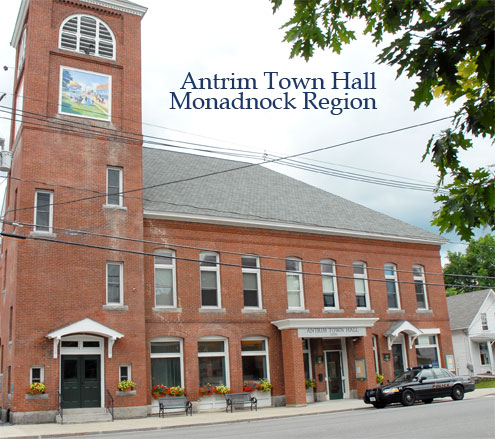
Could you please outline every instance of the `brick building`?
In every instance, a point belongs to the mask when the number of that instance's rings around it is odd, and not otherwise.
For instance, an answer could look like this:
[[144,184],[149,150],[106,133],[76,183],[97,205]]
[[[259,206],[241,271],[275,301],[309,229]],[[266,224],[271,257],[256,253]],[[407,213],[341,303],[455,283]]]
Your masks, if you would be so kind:
[[[315,400],[358,397],[374,384],[376,370],[390,378],[411,364],[438,362],[444,367],[452,346],[439,254],[442,238],[260,166],[248,166],[241,162],[143,148],[141,131],[140,22],[147,9],[125,0],[22,0],[11,44],[18,52],[14,88],[16,117],[11,132],[12,167],[5,200],[2,248],[2,296],[0,303],[0,405],[3,416],[17,422],[54,422],[61,403],[64,408],[104,408],[113,398],[117,417],[145,416],[155,409],[150,389],[156,384],[185,387],[197,410],[215,408],[215,401],[199,397],[200,384],[227,385],[234,392],[243,391],[243,381],[267,378],[274,386],[264,404],[306,404],[314,395],[305,390],[305,379],[315,379]],[[31,382],[45,382],[45,395],[26,394]],[[122,393],[116,387],[122,379],[133,379],[137,389]]]

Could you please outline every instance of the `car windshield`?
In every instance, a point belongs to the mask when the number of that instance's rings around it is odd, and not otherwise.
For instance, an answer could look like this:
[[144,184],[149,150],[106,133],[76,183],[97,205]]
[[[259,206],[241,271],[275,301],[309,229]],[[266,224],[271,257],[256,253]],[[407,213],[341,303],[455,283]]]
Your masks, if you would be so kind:
[[393,382],[393,383],[397,383],[408,382],[413,381],[421,372],[421,370],[413,370],[405,372],[401,375],[398,376]]

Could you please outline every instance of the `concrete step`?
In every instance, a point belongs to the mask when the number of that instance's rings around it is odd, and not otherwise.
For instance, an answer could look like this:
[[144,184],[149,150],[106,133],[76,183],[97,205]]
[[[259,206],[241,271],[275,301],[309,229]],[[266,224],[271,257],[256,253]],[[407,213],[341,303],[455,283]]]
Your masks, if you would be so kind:
[[63,421],[59,414],[56,417],[56,423],[73,424],[87,423],[100,422],[111,422],[112,420],[111,414],[107,412],[105,408],[84,408],[80,409],[63,409]]

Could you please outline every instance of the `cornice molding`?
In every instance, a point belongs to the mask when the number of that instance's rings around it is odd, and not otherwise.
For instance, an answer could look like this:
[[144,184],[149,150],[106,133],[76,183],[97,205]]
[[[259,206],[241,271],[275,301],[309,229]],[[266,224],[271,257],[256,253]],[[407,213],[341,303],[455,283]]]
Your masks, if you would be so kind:
[[280,330],[291,329],[320,328],[342,328],[346,327],[369,328],[373,326],[379,319],[377,318],[299,318],[295,319],[287,319],[270,322]]

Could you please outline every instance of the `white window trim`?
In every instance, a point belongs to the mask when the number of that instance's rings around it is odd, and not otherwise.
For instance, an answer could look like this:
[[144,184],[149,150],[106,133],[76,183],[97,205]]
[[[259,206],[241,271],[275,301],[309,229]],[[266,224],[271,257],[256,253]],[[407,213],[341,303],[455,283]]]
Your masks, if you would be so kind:
[[[242,257],[249,257],[256,259],[256,268],[242,267],[242,274],[246,273],[255,274],[257,279],[258,306],[248,306],[244,305],[243,308],[246,309],[262,309],[262,299],[261,284],[260,265],[260,261],[258,256],[254,255],[246,254],[248,255],[242,255]],[[241,259],[241,266],[242,264],[242,258]],[[244,296],[244,291],[243,294]],[[244,302],[244,297],[243,300]]]
[[[364,283],[365,294],[364,294],[366,306],[364,307],[357,307],[357,300],[356,301],[356,310],[370,310],[371,308],[368,283],[367,274],[367,264],[363,261],[353,261],[353,276],[354,280],[359,279],[363,279]],[[356,274],[354,270],[354,264],[358,264],[362,265],[363,269],[363,274]],[[356,298],[358,295],[355,287],[355,294]]]
[[130,364],[120,364],[119,367],[119,382],[122,381],[121,369],[122,367],[126,367],[128,371],[128,376],[127,380],[132,380],[132,368]]
[[[391,281],[389,280],[394,281],[395,287],[395,294],[397,302],[397,307],[394,308],[388,307],[388,309],[393,310],[400,310],[401,308],[400,295],[398,281],[397,272],[397,268],[395,264],[391,263],[387,263],[385,264],[384,265],[384,275],[386,280]],[[393,269],[394,275],[388,275],[387,272],[387,267],[393,267]],[[388,304],[388,291],[386,291],[387,297],[387,306]]]
[[380,373],[380,364],[379,360],[378,343],[378,338],[376,335],[372,335],[372,346],[373,350],[374,358],[376,373]]
[[[80,51],[80,41],[81,37],[80,28],[80,23],[81,17],[88,17],[97,21],[96,27],[97,33],[95,37],[95,53],[91,54],[88,54],[88,56],[94,56],[102,59],[111,60],[116,60],[116,39],[114,34],[112,30],[109,25],[102,20],[94,16],[86,14],[73,14],[65,19],[60,26],[59,31],[59,36],[58,49],[74,53],[78,53],[84,55],[86,54]],[[100,39],[99,36],[99,25],[100,23],[104,25],[112,37],[113,55],[111,58],[109,57],[102,56],[96,53]],[[76,50],[72,50],[67,48],[62,48],[62,37],[63,29],[66,23],[75,17],[79,18],[78,19],[78,29],[76,33],[70,32],[66,32],[76,36]]]
[[[158,264],[154,261],[154,298],[155,308],[166,308],[168,309],[177,308],[177,299],[176,276],[176,262],[175,251],[170,249],[159,249],[154,252],[154,256],[170,256],[172,259],[172,265]],[[173,305],[158,305],[156,301],[156,268],[161,269],[172,269],[172,287]]]
[[[416,285],[416,281],[421,281],[422,283],[424,298],[425,303],[425,307],[423,308],[416,308],[419,310],[429,310],[428,297],[425,282],[424,267],[421,265],[414,265],[412,266],[413,272],[413,280],[415,288],[416,302],[417,300]],[[418,268],[421,272],[421,276],[417,276],[414,272],[414,268]]]
[[30,383],[33,383],[33,369],[40,369],[40,383],[44,383],[44,366],[31,366],[30,369]]
[[[180,358],[181,385],[182,388],[184,388],[184,354],[183,339],[176,337],[159,337],[157,338],[152,338],[150,341],[150,358]],[[151,342],[155,343],[166,342],[179,342],[180,346],[180,353],[151,353]],[[150,379],[151,382],[151,376]]]
[[[124,289],[123,268],[123,264],[122,262],[114,261],[107,261],[106,266],[106,304],[111,306],[113,305],[117,305],[123,306],[124,304]],[[117,302],[109,302],[108,291],[108,269],[109,265],[117,265],[120,267],[119,276],[120,283],[119,287],[119,292],[120,300],[117,304]]]
[[[34,231],[37,233],[53,234],[53,191],[39,190],[35,190],[35,198],[34,221]],[[37,222],[38,204],[38,194],[42,193],[50,195],[49,208],[50,208],[49,215],[49,220],[48,231],[44,230],[39,230]],[[41,227],[46,227],[45,225]]]
[[[203,256],[211,255],[215,255],[216,259],[215,266],[202,266],[200,261],[200,283],[201,305],[201,309],[221,309],[222,306],[221,301],[221,293],[220,276],[219,257],[218,253],[212,252],[202,252],[200,255],[201,262]],[[217,306],[207,305],[203,305],[202,300],[201,271],[216,272],[217,298]]]
[[[246,356],[265,356],[266,362],[266,372],[267,376],[263,377],[270,381],[270,375],[269,354],[268,339],[265,337],[249,336],[251,337],[243,337],[241,340],[241,357]],[[257,351],[242,351],[242,341],[265,341],[265,350]],[[242,360],[241,365],[242,367]]]
[[[302,259],[295,257],[287,257],[286,261],[290,260],[298,262],[298,271],[291,271],[287,270],[287,265],[286,268],[286,281],[287,301],[289,310],[305,310],[304,291],[302,271]],[[288,284],[287,279],[289,275],[297,275],[299,278],[299,284],[300,288],[299,292],[300,300],[300,306],[289,306],[288,295],[289,291],[288,288]]]
[[[323,277],[331,277],[332,281],[334,293],[334,301],[335,305],[332,307],[327,306],[326,307],[324,303],[324,310],[339,310],[339,302],[337,286],[336,277],[336,262],[331,259],[322,259],[320,262],[322,281],[322,286],[323,296],[325,292],[323,289]],[[323,264],[332,265],[333,269],[333,273],[327,272],[323,272]]]
[[[203,337],[198,339],[197,342],[218,341],[224,341],[224,352],[198,352],[198,358],[203,357],[225,357],[224,365],[225,363],[225,373],[226,383],[223,384],[227,387],[230,387],[230,378],[229,355],[229,348],[228,339],[224,337],[212,336]],[[199,372],[198,375],[199,378]]]
[[442,367],[442,361],[440,353],[439,343],[438,336],[434,334],[430,334],[426,335],[426,334],[422,336],[428,337],[432,337],[431,336],[435,337],[435,344],[427,343],[429,344],[418,344],[420,335],[416,339],[414,347],[415,349],[420,348],[435,348],[436,350],[438,361],[438,367]]
[[[123,194],[122,196],[123,188],[123,168],[119,167],[117,167],[107,166],[106,185],[106,190],[107,194],[106,199],[106,205],[109,206],[114,206],[123,207]],[[111,170],[118,171],[119,173],[119,203],[117,204],[110,204],[109,199],[109,171]]]

